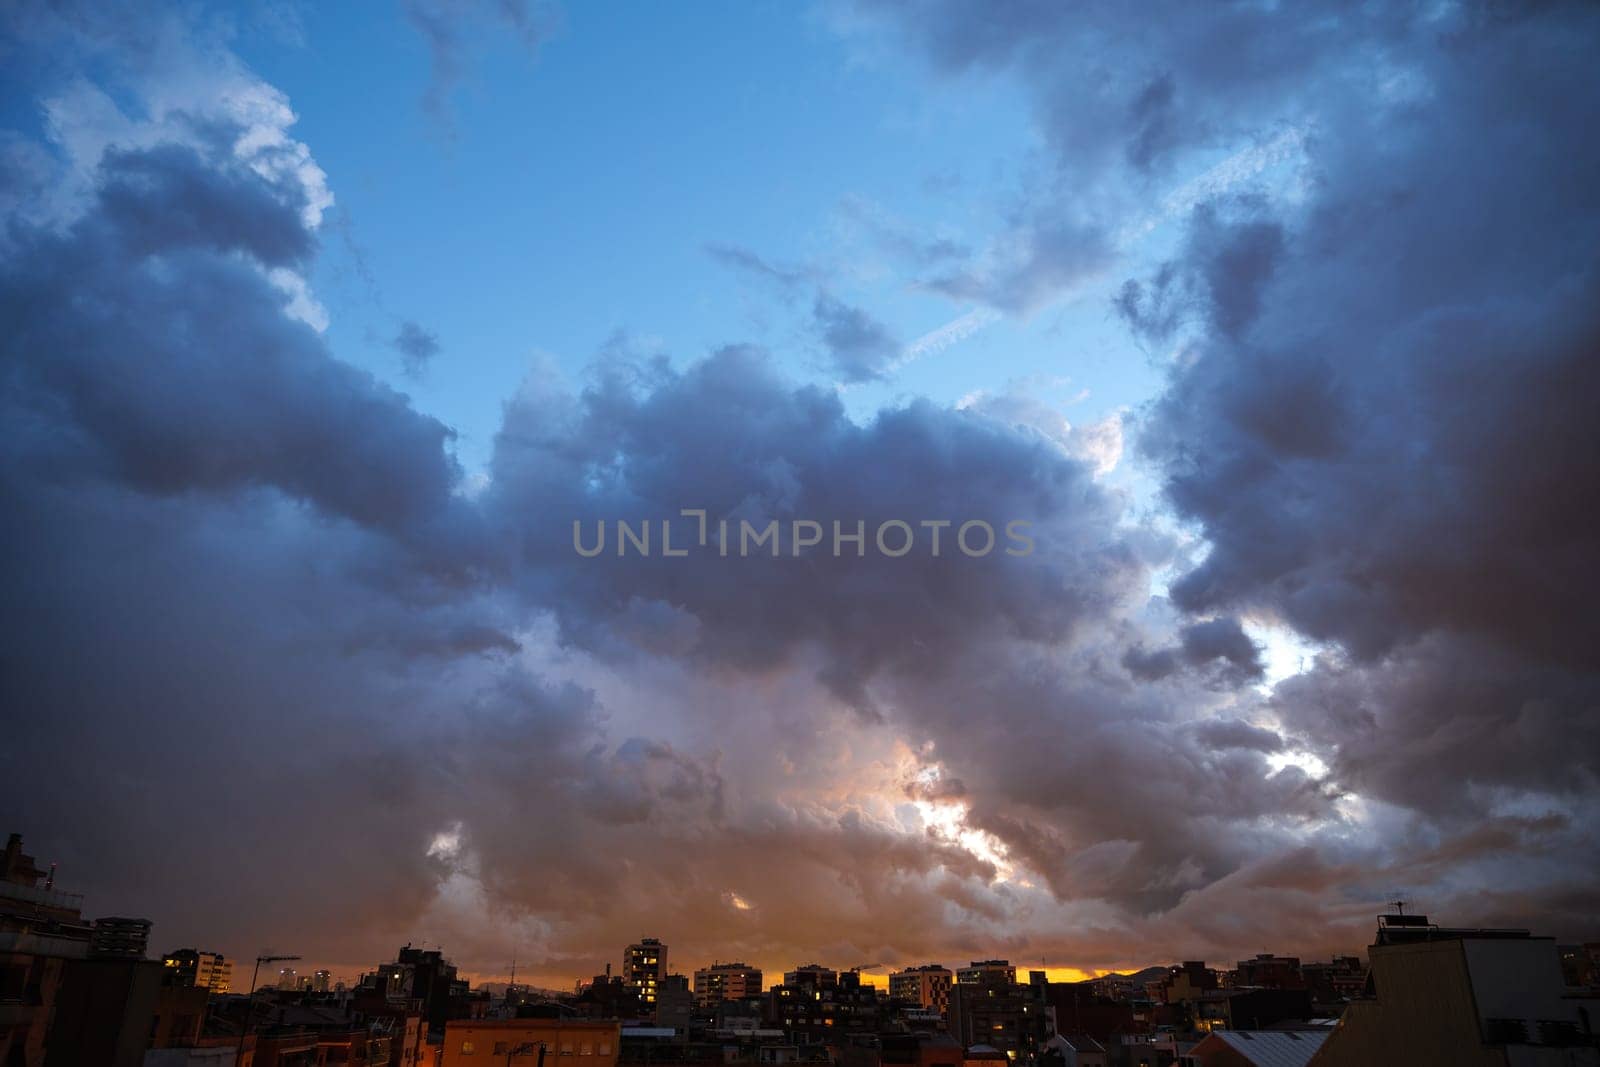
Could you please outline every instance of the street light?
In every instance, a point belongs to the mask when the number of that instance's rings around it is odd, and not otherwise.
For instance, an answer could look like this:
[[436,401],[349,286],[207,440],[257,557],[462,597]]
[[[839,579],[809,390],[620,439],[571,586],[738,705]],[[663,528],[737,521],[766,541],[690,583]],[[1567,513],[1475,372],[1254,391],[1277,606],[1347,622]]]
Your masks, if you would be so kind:
[[249,988],[245,1020],[241,1026],[241,1033],[234,1067],[241,1067],[243,1059],[246,1039],[253,1017],[254,999],[259,968],[262,963],[290,961],[296,961],[303,958],[297,955],[260,955],[256,957]]

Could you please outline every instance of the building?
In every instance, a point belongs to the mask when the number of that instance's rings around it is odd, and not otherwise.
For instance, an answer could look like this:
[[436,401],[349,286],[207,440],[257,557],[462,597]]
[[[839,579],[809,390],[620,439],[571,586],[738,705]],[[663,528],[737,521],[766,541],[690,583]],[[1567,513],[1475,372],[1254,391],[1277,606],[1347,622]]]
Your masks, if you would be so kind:
[[1110,1061],[1107,1049],[1100,1041],[1090,1035],[1078,1033],[1065,1034],[1057,1033],[1044,1042],[1037,1060],[1039,1067],[1108,1067]]
[[64,968],[48,1038],[45,1066],[92,1064],[102,1067],[139,1067],[158,1023],[157,1008],[161,993],[164,968],[160,961],[110,957],[70,960]]
[[1564,978],[1568,986],[1592,990],[1600,990],[1600,943],[1585,943],[1587,944],[1561,946],[1559,950]]
[[199,1043],[207,1010],[209,991],[203,987],[173,983],[171,972],[163,970],[163,982],[157,996],[153,1018],[149,1030],[149,1047],[158,1049],[192,1047]]
[[322,1028],[316,1032],[316,1064],[339,1064],[351,1067],[376,1067],[390,1064],[393,1043],[388,1028],[377,1029],[364,1025]]
[[332,980],[330,971],[324,969],[315,971],[311,979],[310,987],[313,992],[322,993],[330,993]]
[[162,960],[164,971],[164,984],[172,986],[187,987],[195,987],[198,970],[199,955],[194,949],[178,949],[163,955]]
[[688,977],[680,974],[668,974],[658,988],[654,1017],[657,1028],[669,1029],[682,1036],[688,1036],[696,1001]]
[[82,896],[55,890],[52,872],[40,869],[32,856],[22,852],[22,836],[14,833],[9,836],[0,865],[0,1004],[0,1064],[38,1067],[43,1063],[62,981],[68,964],[88,957],[92,927],[81,918]]
[[970,1052],[973,1046],[988,1046],[997,1049],[1009,1059],[1032,1060],[1045,1042],[1056,1030],[1055,1011],[1048,1001],[1048,983],[1041,980],[1024,984],[1003,981],[1007,966],[1002,960],[973,965],[980,969],[973,981],[956,981],[950,992],[949,1031]]
[[532,1067],[617,1067],[622,1026],[616,1021],[529,1018],[501,1020],[451,1020],[445,1028],[441,1067],[477,1067],[482,1064],[525,1064]]
[[1365,984],[1366,968],[1358,956],[1335,956],[1328,962],[1314,962],[1302,964],[1301,971],[1313,1001],[1321,1014],[1337,1015],[1342,1009],[1342,1005],[1360,994]]
[[107,917],[88,924],[81,916],[82,897],[54,889],[54,866],[44,871],[22,848],[21,835],[10,834],[0,865],[0,1062],[9,1067],[54,1067],[58,1065],[93,1064],[109,1067],[138,1067],[151,1041],[194,1033],[204,997],[172,995],[164,1012],[158,1012],[165,968],[161,962],[144,960],[151,925],[148,920]]
[[1351,1002],[1311,1063],[1315,1067],[1345,1067],[1381,1063],[1600,1066],[1600,1051],[1593,1042],[1594,1002],[1567,996],[1555,942],[1522,930],[1447,929],[1431,925],[1424,916],[1383,916],[1370,955],[1368,983],[1363,995]]
[[1104,983],[1091,980],[1079,983],[1047,983],[1046,998],[1055,1013],[1055,1022],[1061,1033],[1091,1037],[1103,1045],[1114,1035],[1139,1033],[1148,1027],[1139,1021],[1133,1004],[1127,1000],[1117,1000],[1101,994],[1100,989],[1113,988]]
[[1208,991],[1184,1001],[1180,1008],[1187,1011],[1189,1021],[1194,1028],[1208,1032],[1221,1028],[1250,1030],[1275,1028],[1284,1024],[1309,1022],[1315,1015],[1309,992],[1303,989],[1252,988]]
[[724,1000],[741,1000],[758,998],[763,993],[763,973],[759,968],[751,967],[743,963],[715,963],[712,967],[695,970],[693,978],[693,990],[696,1003],[705,1006]]
[[964,1058],[964,1050],[955,1039],[944,1033],[929,1034],[887,1034],[880,1037],[880,1067],[960,1067]]
[[1247,960],[1239,961],[1232,975],[1232,984],[1235,988],[1246,987],[1277,989],[1301,989],[1306,988],[1299,958],[1293,957],[1281,957],[1266,952]]
[[600,1019],[631,1019],[639,1017],[643,1012],[643,1004],[638,994],[619,976],[608,974],[596,976],[582,987],[574,999],[573,1006],[584,1017]]
[[1152,993],[1159,1002],[1167,1004],[1185,1004],[1219,988],[1220,982],[1216,971],[1207,967],[1203,961],[1185,961],[1179,965],[1171,967],[1159,981],[1152,983]]
[[1016,968],[1006,960],[973,961],[969,966],[958,969],[957,980],[960,984],[993,984],[1009,986],[1016,983]]
[[[231,1043],[182,1048],[152,1049],[146,1052],[142,1067],[235,1067],[238,1051]],[[247,1047],[246,1066],[250,1063],[249,1056],[254,1044]]]
[[891,974],[889,978],[889,991],[892,998],[925,1010],[947,1015],[949,1008],[950,991],[954,977],[949,969],[937,964],[929,964],[924,966],[908,968]]
[[204,988],[215,994],[225,994],[231,992],[231,979],[232,965],[222,954],[184,948],[165,954],[161,960],[166,969],[165,980],[167,984]]
[[421,1015],[405,1006],[376,1003],[369,999],[353,1002],[352,1007],[371,1022],[374,1032],[386,1035],[389,1040],[388,1067],[432,1067],[433,1060],[424,1056],[425,1025]]
[[438,951],[414,948],[408,943],[399,950],[395,961],[381,964],[375,973],[364,975],[357,996],[365,1000],[378,1000],[394,1006],[415,1005],[425,1020],[425,1030],[441,1031],[450,1018],[471,1014],[471,1006],[465,1003],[468,998],[468,983],[458,977],[457,968]]
[[963,1067],[1008,1067],[1011,1058],[1003,1051],[991,1045],[979,1043],[964,1049],[963,1058]]
[[196,983],[205,986],[211,993],[221,995],[231,993],[232,962],[220,953],[200,951]]
[[766,1008],[767,1023],[789,1033],[797,1042],[835,1044],[857,1035],[877,1035],[883,1015],[883,1001],[876,989],[861,982],[859,972],[849,971],[840,974],[810,965],[788,973],[798,979],[796,983],[784,982],[769,991]]
[[117,917],[105,917],[94,920],[91,941],[91,955],[100,958],[128,959],[141,960],[146,958],[151,922],[145,919]]
[[621,975],[625,984],[637,993],[647,1014],[654,1012],[660,986],[667,974],[667,945],[655,938],[643,938],[625,949]]
[[839,983],[839,972],[815,963],[799,965],[795,970],[785,972],[783,985],[795,988],[806,986],[819,990],[835,988]]
[[1185,1057],[1185,1067],[1308,1067],[1327,1037],[1327,1031],[1265,1030],[1219,1030],[1210,1034],[1194,1046]]

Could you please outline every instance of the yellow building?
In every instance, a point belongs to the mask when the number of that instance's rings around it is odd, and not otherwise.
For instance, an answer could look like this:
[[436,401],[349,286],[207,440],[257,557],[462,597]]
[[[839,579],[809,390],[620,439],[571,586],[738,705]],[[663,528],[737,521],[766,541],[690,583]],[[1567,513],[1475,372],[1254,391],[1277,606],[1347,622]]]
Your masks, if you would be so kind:
[[507,1020],[452,1020],[446,1024],[442,1067],[475,1067],[479,1065],[512,1063],[538,1067],[543,1051],[543,1067],[616,1067],[619,1051],[621,1026],[619,1022],[560,1019],[511,1019]]

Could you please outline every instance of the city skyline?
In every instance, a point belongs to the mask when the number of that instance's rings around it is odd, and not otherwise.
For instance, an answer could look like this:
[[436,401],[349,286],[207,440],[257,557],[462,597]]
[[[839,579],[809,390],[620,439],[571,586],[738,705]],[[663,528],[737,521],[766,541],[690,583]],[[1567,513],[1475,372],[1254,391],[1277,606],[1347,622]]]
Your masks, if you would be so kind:
[[159,951],[188,947],[248,962],[269,949],[348,977],[406,945],[441,945],[464,975],[572,986],[657,935],[682,975],[720,958],[763,968],[1046,960],[1062,977],[1283,951],[1319,961],[1360,950],[1390,900],[1462,926],[1532,928],[1566,943],[1600,942],[1600,419],[1600,8],[1592,4],[1077,4],[862,0],[664,5],[432,0],[357,7],[258,0],[127,6],[18,0],[0,12],[0,575],[0,815],[94,916],[148,919]]

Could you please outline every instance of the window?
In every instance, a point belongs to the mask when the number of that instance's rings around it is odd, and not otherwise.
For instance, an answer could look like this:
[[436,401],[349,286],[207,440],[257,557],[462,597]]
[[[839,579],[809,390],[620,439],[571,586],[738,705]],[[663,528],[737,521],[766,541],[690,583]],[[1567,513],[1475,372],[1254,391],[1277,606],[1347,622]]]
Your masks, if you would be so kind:
[[582,1056],[589,1056],[593,1054],[593,1046],[589,1043],[585,1042],[579,1044],[579,1054]]
[[609,1056],[612,1051],[610,1044],[605,1042],[601,1042],[598,1047],[598,1054],[602,1056]]
[[572,1042],[563,1042],[561,1046],[560,1053],[563,1056],[569,1056],[573,1055],[574,1049]]
[[475,1054],[475,1047],[472,1041],[463,1041],[460,1047],[460,1053],[462,1056]]
[[493,1054],[498,1056],[507,1054],[509,1050],[509,1045],[505,1042],[495,1042],[493,1048]]

